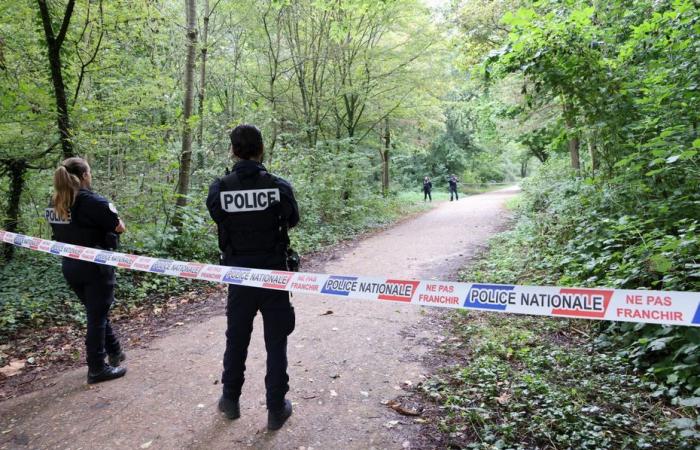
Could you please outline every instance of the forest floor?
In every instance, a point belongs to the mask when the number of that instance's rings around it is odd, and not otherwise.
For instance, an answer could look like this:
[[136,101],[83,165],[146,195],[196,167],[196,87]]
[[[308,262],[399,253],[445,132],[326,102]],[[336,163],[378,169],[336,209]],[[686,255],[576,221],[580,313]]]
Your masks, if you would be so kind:
[[[294,295],[297,325],[289,341],[290,397],[296,410],[286,426],[277,433],[265,432],[264,379],[265,356],[259,316],[256,320],[247,366],[247,380],[241,401],[242,417],[233,423],[221,417],[216,408],[224,342],[223,290],[208,291],[211,306],[189,312],[184,301],[181,321],[164,323],[153,331],[157,337],[140,343],[126,331],[129,373],[123,379],[91,386],[85,385],[85,368],[69,370],[54,377],[42,373],[45,388],[0,402],[0,449],[31,448],[196,448],[209,449],[251,447],[256,448],[415,448],[427,420],[413,414],[410,393],[433,369],[424,362],[436,343],[447,339],[442,312],[413,306],[344,300],[317,296]],[[518,190],[506,189],[442,204],[432,210],[333,253],[317,270],[330,273],[419,278],[454,279],[457,273],[508,220],[504,205]]]

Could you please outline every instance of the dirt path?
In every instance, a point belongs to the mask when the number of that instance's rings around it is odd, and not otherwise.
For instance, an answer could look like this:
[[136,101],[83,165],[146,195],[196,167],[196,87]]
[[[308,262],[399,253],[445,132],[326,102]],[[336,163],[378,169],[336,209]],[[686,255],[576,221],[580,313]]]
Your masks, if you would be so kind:
[[[407,437],[413,422],[381,404],[400,395],[405,383],[416,384],[429,369],[418,362],[428,348],[420,343],[435,338],[433,330],[422,327],[425,312],[419,307],[312,296],[294,296],[298,324],[289,344],[291,399],[296,410],[286,426],[277,433],[265,432],[264,379],[265,355],[259,315],[256,321],[247,364],[247,378],[241,402],[242,417],[233,423],[221,417],[215,408],[221,388],[219,381],[224,343],[225,318],[220,316],[189,326],[153,341],[148,348],[129,351],[128,374],[124,379],[92,386],[85,385],[85,368],[61,374],[56,386],[0,403],[0,449],[148,449],[230,449],[247,447],[272,449],[393,448],[411,447]],[[507,189],[442,204],[429,212],[365,240],[346,255],[326,265],[326,272],[412,278],[447,278],[458,270],[505,220],[504,203],[517,190]]]

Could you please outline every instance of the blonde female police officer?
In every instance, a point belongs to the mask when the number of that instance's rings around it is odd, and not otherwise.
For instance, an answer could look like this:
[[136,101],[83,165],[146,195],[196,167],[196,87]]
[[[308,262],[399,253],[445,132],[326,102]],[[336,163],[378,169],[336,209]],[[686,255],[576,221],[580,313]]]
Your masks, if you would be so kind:
[[[52,198],[52,208],[46,213],[52,227],[54,239],[61,242],[95,248],[115,249],[118,242],[118,234],[126,230],[113,205],[103,197],[91,191],[92,178],[90,168],[86,161],[80,158],[70,158],[63,161],[54,174],[54,194]],[[62,270],[65,278],[86,309],[87,320],[86,349],[88,369],[87,381],[91,384],[121,377],[126,373],[126,368],[118,367],[125,358],[118,340],[111,326],[108,316],[109,309],[114,299],[115,275],[113,267],[63,257]],[[108,357],[109,364],[105,363],[105,356]]]
[[[262,164],[263,142],[261,132],[253,125],[240,125],[230,132],[231,146],[234,156],[238,158],[232,172],[212,183],[206,203],[211,216],[218,226],[219,243],[224,265],[251,268],[286,270],[286,228],[295,226],[299,220],[298,208],[290,183],[269,173]],[[292,405],[284,396],[288,392],[287,357],[287,337],[294,330],[295,318],[288,292],[234,285],[228,287],[226,346],[223,362],[224,368],[222,376],[223,394],[219,402],[219,408],[230,420],[240,417],[239,399],[244,381],[245,363],[255,316],[259,310],[263,316],[264,337],[267,354],[267,372],[265,378],[269,431],[281,428],[292,412]]]

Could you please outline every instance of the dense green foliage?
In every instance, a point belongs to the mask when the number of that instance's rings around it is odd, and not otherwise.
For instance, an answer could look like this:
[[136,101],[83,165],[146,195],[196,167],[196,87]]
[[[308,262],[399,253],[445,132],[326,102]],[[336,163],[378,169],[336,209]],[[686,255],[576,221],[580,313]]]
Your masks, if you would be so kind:
[[[515,229],[505,235],[499,246],[509,247],[508,253],[492,257],[488,272],[474,274],[496,281],[573,286],[596,286],[699,291],[700,287],[697,258],[700,253],[700,237],[696,232],[697,220],[681,219],[672,223],[657,221],[641,215],[638,207],[624,208],[624,196],[634,194],[621,187],[597,186],[590,180],[576,180],[562,174],[563,161],[554,160],[544,166],[542,171],[525,184],[525,194],[520,203],[520,215]],[[660,395],[700,395],[700,356],[697,350],[700,343],[700,332],[696,328],[612,323],[601,325],[596,343],[602,348],[619,349],[637,367],[649,375],[648,380]]]
[[[458,314],[453,317],[457,339],[450,343],[469,350],[463,362],[445,369],[423,386],[424,392],[448,411],[440,426],[455,445],[468,448],[636,448],[691,449],[700,443],[700,332],[697,328],[555,319],[479,316]],[[641,214],[636,202],[625,208],[625,196],[635,194],[623,186],[597,183],[592,179],[572,178],[562,157],[548,161],[537,174],[524,182],[524,193],[514,204],[518,218],[514,228],[493,240],[488,254],[461,276],[467,281],[481,282],[683,290],[700,291],[698,265],[700,246],[696,220],[680,219],[676,222],[654,221]],[[664,404],[676,409],[672,414],[664,414]]]
[[[561,115],[544,124],[550,131],[559,127],[568,147],[573,170],[567,169],[561,161],[551,157],[538,176],[528,182],[518,233],[525,241],[520,245],[529,249],[525,276],[537,282],[556,284],[699,291],[698,269],[700,212],[700,148],[698,96],[700,73],[700,27],[697,4],[691,1],[676,0],[668,2],[611,2],[604,4],[535,2],[532,8],[523,8],[502,18],[511,29],[502,49],[491,54],[484,65],[491,76],[522,76],[522,113],[550,106],[560,107]],[[608,326],[600,340],[607,345],[625,347],[634,363],[656,375],[661,393],[694,392],[700,385],[700,361],[696,352],[700,337],[694,329],[619,324]],[[545,151],[555,155],[559,148],[556,137]],[[586,143],[590,154],[582,158],[578,153],[582,143]]]

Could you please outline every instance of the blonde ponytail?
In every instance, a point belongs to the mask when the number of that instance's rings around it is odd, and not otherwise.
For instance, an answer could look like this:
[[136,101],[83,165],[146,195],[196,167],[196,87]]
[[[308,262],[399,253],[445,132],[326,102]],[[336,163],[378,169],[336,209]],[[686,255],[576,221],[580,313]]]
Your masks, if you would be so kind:
[[55,170],[53,182],[54,186],[54,193],[52,197],[54,208],[58,217],[64,220],[68,220],[71,207],[81,186],[81,176],[90,169],[87,164],[82,158],[75,157],[64,160],[60,166]]

